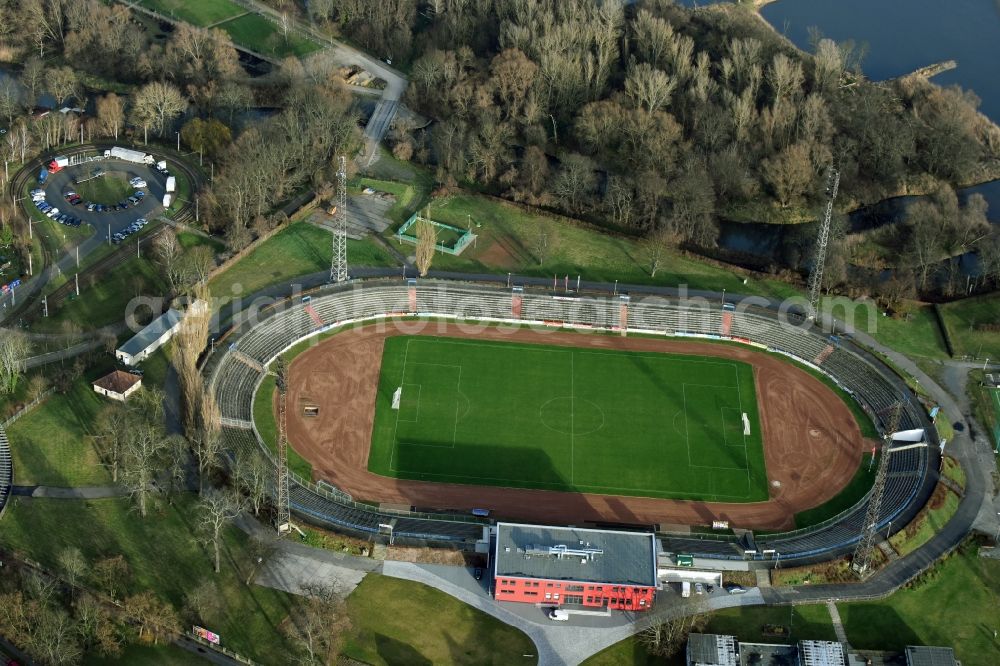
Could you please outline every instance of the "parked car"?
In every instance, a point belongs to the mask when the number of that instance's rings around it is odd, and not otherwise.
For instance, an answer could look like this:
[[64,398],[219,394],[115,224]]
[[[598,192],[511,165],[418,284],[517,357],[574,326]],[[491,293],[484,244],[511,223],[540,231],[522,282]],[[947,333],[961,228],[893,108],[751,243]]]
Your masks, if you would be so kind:
[[551,609],[548,615],[549,619],[556,621],[568,621],[570,618],[569,614],[567,611],[556,608]]
[[102,168],[98,167],[94,169],[93,169],[91,173],[92,176],[96,178],[97,177],[101,177],[105,175],[105,170]]
[[129,208],[129,202],[125,200],[123,200],[117,204],[116,208],[121,210],[125,210]]
[[701,595],[705,593],[705,590],[703,584],[699,582],[695,582],[695,592],[697,595]]
[[96,204],[92,203],[87,203],[86,206],[86,210],[89,212],[94,212],[96,209]]
[[54,219],[59,213],[59,209],[57,208],[52,208],[49,210],[45,212],[47,213],[45,213],[49,218]]
[[134,206],[138,205],[140,203],[140,199],[134,196],[132,196],[127,199],[128,203]]
[[145,196],[145,192],[144,192],[140,190],[136,190],[133,195],[137,198],[141,200]]
[[473,572],[474,577],[477,581],[482,579],[484,574],[484,570],[480,567],[476,567]]
[[733,595],[744,594],[747,590],[740,585],[736,584],[726,584],[725,588],[728,594]]
[[69,199],[69,203],[74,206],[81,204],[83,200],[82,199],[79,195],[75,195]]
[[148,222],[149,221],[145,218],[140,217],[135,220],[135,221],[139,226],[141,228],[145,226]]
[[131,185],[135,188],[143,188],[147,187],[146,181],[140,177],[136,176],[129,180]]
[[64,198],[68,200],[77,195],[76,191],[69,190],[65,192],[64,193]]

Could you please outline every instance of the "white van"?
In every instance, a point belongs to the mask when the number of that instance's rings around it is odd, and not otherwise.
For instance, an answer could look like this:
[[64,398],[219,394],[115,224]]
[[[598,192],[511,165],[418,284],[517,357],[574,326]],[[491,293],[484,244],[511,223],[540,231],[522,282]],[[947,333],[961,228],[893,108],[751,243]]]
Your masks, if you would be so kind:
[[691,584],[687,581],[682,581],[682,597],[686,598],[691,596]]

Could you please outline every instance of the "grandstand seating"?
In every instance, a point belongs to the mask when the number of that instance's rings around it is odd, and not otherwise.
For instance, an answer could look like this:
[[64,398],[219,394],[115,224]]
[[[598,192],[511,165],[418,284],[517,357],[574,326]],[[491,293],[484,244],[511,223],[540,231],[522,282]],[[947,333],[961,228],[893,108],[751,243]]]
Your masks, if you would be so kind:
[[[657,297],[633,298],[629,304],[629,329],[676,335],[697,335],[718,338],[724,332],[737,339],[750,340],[821,368],[857,400],[884,430],[892,408],[907,393],[905,386],[887,367],[849,344],[832,346],[824,334],[777,321],[772,314],[759,312],[724,312],[709,303],[681,306]],[[318,331],[317,319],[331,326],[347,322],[409,312],[409,292],[405,284],[370,283],[313,292],[308,308],[289,303],[260,312],[259,321],[233,335],[238,352],[263,365],[299,340]],[[317,523],[376,534],[380,522],[394,521],[396,537],[443,541],[462,541],[480,537],[483,524],[473,520],[446,520],[383,512],[353,502],[349,495],[330,486],[313,486],[309,481],[292,478],[291,509]],[[417,289],[417,313],[462,318],[511,318],[511,291],[503,289],[421,282]],[[867,507],[867,498],[824,526],[782,534],[767,535],[757,539],[758,549],[776,549],[784,559],[850,547],[858,538]],[[523,293],[521,319],[608,328],[617,327],[620,310],[618,299]],[[932,476],[929,472],[933,448],[911,449],[893,455],[879,522],[895,520],[920,508],[914,500],[918,495],[930,496]],[[252,363],[241,362],[228,346],[220,345],[211,364],[211,384],[224,418],[252,421],[252,395],[261,374]],[[691,552],[706,557],[738,559],[744,555],[734,540],[713,540],[673,535],[663,537],[664,547],[675,552]],[[222,433],[228,450],[261,450],[256,434],[246,429],[225,426]],[[926,419],[918,404],[906,403],[901,428],[925,427]],[[3,458],[0,452],[0,475],[3,471]]]
[[0,426],[0,515],[2,513],[10,494],[12,486],[12,461],[9,443],[4,429]]

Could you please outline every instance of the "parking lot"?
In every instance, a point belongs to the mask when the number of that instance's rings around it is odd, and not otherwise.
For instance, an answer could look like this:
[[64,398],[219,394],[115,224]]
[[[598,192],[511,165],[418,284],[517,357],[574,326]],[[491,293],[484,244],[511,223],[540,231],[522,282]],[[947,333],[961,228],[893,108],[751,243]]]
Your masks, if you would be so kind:
[[[147,224],[154,221],[163,211],[162,203],[169,174],[160,172],[154,165],[139,164],[116,159],[105,159],[65,167],[49,174],[45,182],[33,191],[34,204],[45,214],[69,226],[91,225],[95,230],[95,236],[116,243],[123,241]],[[117,201],[89,201],[77,193],[83,181],[116,176],[135,183],[129,185],[127,194]],[[44,199],[39,200],[38,190],[44,192]],[[75,197],[67,197],[67,193],[76,193]],[[52,208],[59,210],[53,214]]]

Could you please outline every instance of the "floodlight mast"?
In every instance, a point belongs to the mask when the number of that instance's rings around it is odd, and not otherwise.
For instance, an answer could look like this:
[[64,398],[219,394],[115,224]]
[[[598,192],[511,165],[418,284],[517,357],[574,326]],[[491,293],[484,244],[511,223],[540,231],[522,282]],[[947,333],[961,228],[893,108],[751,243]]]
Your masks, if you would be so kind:
[[870,567],[872,563],[872,556],[879,531],[877,525],[885,492],[890,455],[894,451],[891,447],[894,433],[898,431],[901,422],[903,403],[898,401],[894,407],[888,428],[883,437],[883,444],[873,487],[870,496],[868,507],[862,527],[861,537],[857,545],[852,558],[852,567],[859,576],[866,577],[870,572]]
[[838,192],[840,173],[835,167],[831,166],[827,178],[827,202],[824,217],[821,223],[816,245],[816,251],[813,265],[809,278],[809,309],[808,318],[813,321],[817,316],[826,258],[828,248],[829,234],[832,218],[833,204]]
[[348,279],[347,258],[347,218],[346,214],[347,198],[347,182],[346,159],[343,155],[339,157],[337,206],[335,216],[335,226],[333,234],[333,248],[330,275],[330,283],[336,283],[344,282]]
[[287,380],[284,360],[279,356],[275,361],[276,385],[279,394],[278,407],[278,459],[276,469],[277,476],[276,483],[276,509],[275,524],[280,535],[291,530],[289,484],[287,460],[286,407]]

